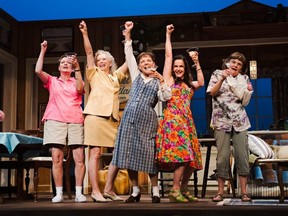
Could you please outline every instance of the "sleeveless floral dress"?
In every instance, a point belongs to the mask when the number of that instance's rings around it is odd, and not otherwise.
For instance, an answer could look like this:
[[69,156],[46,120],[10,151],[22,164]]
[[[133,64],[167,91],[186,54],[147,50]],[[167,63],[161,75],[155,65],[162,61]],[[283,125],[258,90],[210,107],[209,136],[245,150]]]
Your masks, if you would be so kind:
[[179,84],[175,84],[171,87],[172,93],[172,97],[168,102],[167,100],[167,105],[163,112],[163,116],[160,118],[159,125],[156,138],[156,161],[159,167],[164,169],[169,168],[173,169],[177,162],[178,163],[190,162],[190,166],[197,170],[201,170],[203,168],[202,163],[202,158],[200,149],[200,145],[198,140],[195,126],[190,108],[190,104],[194,91],[190,89],[189,90],[183,82]]

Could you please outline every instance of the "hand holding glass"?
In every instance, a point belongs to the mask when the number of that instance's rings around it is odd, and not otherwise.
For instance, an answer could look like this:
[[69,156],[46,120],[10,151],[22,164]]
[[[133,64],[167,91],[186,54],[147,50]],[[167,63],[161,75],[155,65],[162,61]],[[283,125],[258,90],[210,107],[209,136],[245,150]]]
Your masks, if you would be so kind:
[[154,67],[151,67],[147,69],[151,71],[156,71],[158,67],[156,64]]
[[73,69],[73,58],[76,58],[77,57],[77,53],[75,52],[66,52],[64,55],[67,57],[69,62],[71,63]]
[[[186,50],[186,51],[189,55],[191,57],[196,54],[199,50],[199,48],[197,47],[193,47]],[[194,65],[192,65],[193,68],[197,68],[196,67],[195,63]]]

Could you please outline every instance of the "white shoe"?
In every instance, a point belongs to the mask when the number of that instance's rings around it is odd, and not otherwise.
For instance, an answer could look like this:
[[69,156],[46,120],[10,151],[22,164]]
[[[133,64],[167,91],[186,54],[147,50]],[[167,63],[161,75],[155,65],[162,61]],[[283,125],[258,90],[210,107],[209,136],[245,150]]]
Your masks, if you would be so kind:
[[107,199],[108,198],[112,200],[113,201],[123,201],[123,199],[115,194],[110,194],[106,192],[104,192],[103,195],[103,197]]
[[108,201],[102,196],[101,192],[100,194],[96,194],[92,193],[91,196],[92,200],[95,202],[105,203]]
[[78,194],[80,195],[76,195],[75,198],[75,202],[80,202],[78,203],[85,202],[86,202],[87,199],[86,198],[83,194]]
[[52,200],[53,203],[58,203],[63,202],[64,198],[63,200],[63,195],[57,194]]

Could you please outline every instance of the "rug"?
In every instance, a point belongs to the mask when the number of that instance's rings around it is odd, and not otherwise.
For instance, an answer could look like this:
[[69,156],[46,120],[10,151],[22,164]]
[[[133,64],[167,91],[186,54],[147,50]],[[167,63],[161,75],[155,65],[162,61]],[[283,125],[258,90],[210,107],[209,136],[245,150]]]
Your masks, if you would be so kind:
[[250,202],[242,202],[241,199],[231,198],[227,198],[220,202],[216,205],[229,206],[249,206],[247,205],[252,206],[288,206],[288,200],[285,200],[284,203],[279,203],[279,200],[277,199],[254,199]]

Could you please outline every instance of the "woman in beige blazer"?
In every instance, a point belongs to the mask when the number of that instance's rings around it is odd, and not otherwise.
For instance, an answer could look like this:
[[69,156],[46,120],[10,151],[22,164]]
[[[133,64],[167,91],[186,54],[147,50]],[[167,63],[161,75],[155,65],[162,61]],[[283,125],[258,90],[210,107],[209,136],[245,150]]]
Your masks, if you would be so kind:
[[[114,147],[117,130],[120,121],[119,114],[119,99],[120,81],[128,77],[128,68],[126,62],[116,70],[117,66],[113,57],[109,52],[103,50],[99,50],[96,52],[94,58],[93,50],[89,39],[87,25],[83,20],[79,26],[81,32],[83,37],[84,46],[87,58],[86,77],[90,85],[91,89],[86,106],[83,112],[85,116],[84,127],[85,134],[84,143],[90,146],[90,153],[88,165],[88,172],[92,188],[91,198],[96,202],[108,202],[103,196],[100,191],[98,183],[98,173],[101,147]],[[122,199],[118,197],[120,201]]]

